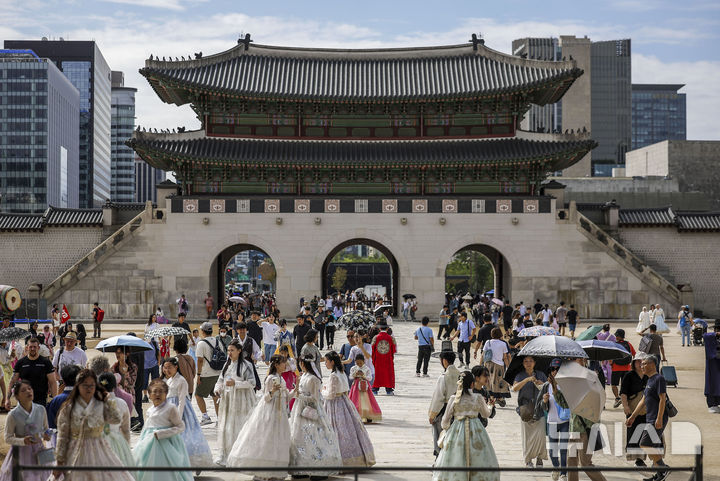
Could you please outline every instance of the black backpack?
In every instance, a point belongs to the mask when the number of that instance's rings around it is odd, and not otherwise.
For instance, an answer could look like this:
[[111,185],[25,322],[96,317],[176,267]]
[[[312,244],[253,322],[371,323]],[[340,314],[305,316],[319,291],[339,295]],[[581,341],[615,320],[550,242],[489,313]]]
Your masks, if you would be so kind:
[[223,350],[224,344],[216,339],[216,343],[214,347],[207,339],[204,339],[200,342],[205,342],[212,347],[211,359],[204,358],[209,364],[212,369],[218,371],[222,369],[227,361],[227,353]]

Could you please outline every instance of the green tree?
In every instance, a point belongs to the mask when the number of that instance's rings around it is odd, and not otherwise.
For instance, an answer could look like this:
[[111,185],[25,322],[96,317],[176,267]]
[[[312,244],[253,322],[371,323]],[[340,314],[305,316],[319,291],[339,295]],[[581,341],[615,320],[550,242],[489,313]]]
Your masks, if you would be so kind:
[[[476,251],[472,250],[457,252],[446,268],[446,276],[468,276],[468,283],[471,291],[485,291],[494,286],[494,269],[488,258]],[[446,282],[448,288],[452,287]]]
[[336,289],[336,291],[342,291],[344,286],[347,279],[347,269],[340,267],[338,267],[333,274],[332,279],[332,287]]

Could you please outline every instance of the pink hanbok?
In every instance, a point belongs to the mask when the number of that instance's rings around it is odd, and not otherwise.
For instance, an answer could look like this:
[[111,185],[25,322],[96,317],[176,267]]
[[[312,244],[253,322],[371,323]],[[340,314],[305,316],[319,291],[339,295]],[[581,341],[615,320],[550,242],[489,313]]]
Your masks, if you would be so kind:
[[372,392],[370,381],[372,378],[372,372],[366,364],[361,367],[355,365],[351,368],[350,377],[354,380],[349,393],[349,398],[357,409],[362,420],[367,422],[378,421],[382,420],[382,412]]

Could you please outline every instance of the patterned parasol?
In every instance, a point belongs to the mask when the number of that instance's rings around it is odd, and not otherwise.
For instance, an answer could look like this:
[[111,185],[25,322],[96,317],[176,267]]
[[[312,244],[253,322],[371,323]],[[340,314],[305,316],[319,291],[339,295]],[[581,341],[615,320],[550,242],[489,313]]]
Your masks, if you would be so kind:
[[522,329],[518,334],[519,337],[537,337],[547,335],[559,335],[559,332],[553,328],[548,326],[534,326]]
[[338,322],[343,329],[350,330],[369,330],[376,322],[374,315],[370,311],[358,310],[354,310],[346,313],[338,319]]
[[146,339],[150,339],[154,338],[181,335],[187,335],[191,334],[190,331],[180,327],[165,326],[159,327],[146,333],[144,337]]
[[11,342],[17,340],[25,339],[26,337],[30,336],[30,332],[21,328],[15,327],[8,327],[0,330],[0,342]]

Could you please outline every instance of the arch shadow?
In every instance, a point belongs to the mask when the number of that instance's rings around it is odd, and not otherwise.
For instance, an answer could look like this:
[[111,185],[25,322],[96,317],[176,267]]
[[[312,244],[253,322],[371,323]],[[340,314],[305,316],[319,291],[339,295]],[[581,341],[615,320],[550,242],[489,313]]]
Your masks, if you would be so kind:
[[[256,245],[247,243],[237,243],[229,246],[223,249],[214,259],[211,265],[210,272],[210,284],[209,288],[211,293],[215,296],[216,301],[220,306],[225,298],[225,269],[229,261],[237,254],[246,250],[254,250],[262,253],[275,261],[269,253],[265,250]],[[276,277],[277,275],[277,266],[276,268]]]
[[329,266],[333,257],[344,248],[354,245],[368,245],[382,252],[389,261],[391,268],[391,294],[390,298],[393,305],[393,315],[397,313],[399,293],[399,268],[397,260],[390,250],[384,245],[379,242],[366,238],[355,238],[346,240],[332,248],[325,258],[322,265],[321,276],[322,295],[326,295],[331,287],[328,285],[327,274]]
[[503,296],[509,300],[512,289],[512,274],[510,265],[506,257],[496,248],[487,244],[479,243],[470,243],[456,249],[447,261],[445,265],[445,269],[452,258],[457,254],[464,251],[475,251],[486,257],[490,262],[493,268],[494,274],[494,285],[493,287],[496,297]]

